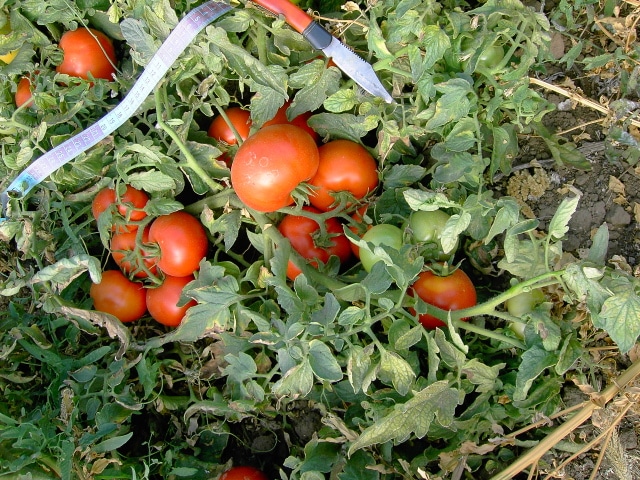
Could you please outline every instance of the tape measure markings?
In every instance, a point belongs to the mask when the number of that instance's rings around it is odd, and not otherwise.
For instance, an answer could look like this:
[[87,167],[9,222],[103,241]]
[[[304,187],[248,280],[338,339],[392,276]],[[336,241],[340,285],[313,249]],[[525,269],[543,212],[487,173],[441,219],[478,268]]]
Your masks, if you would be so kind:
[[211,1],[193,9],[178,24],[151,59],[138,79],[126,96],[113,110],[100,119],[94,124],[45,153],[20,173],[1,195],[3,213],[6,208],[10,191],[13,194],[24,195],[52,173],[81,153],[95,145],[115,130],[134,114],[144,100],[152,91],[178,57],[201,30],[208,24],[233,8],[228,4]]

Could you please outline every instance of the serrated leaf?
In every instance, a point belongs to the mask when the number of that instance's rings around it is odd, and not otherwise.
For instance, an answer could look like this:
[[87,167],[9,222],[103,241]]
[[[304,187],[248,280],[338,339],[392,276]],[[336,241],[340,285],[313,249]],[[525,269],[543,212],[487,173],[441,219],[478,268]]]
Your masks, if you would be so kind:
[[146,32],[141,21],[131,18],[126,18],[120,23],[122,34],[126,41],[131,47],[135,53],[134,58],[140,65],[145,66],[151,59],[156,52],[158,48],[153,37]]
[[326,110],[333,113],[339,113],[351,110],[357,105],[357,98],[354,90],[350,89],[348,90],[342,89],[330,95],[324,102],[323,105]]
[[630,284],[629,288],[623,291],[618,291],[615,296],[611,296],[604,301],[599,315],[592,320],[596,327],[604,329],[618,346],[622,354],[626,353],[635,345],[640,334],[640,299]]
[[473,384],[477,386],[476,391],[480,393],[489,392],[496,390],[501,387],[501,383],[498,379],[500,370],[506,366],[505,363],[489,366],[486,365],[474,358],[466,362],[462,368],[462,372],[466,375],[469,381]]
[[388,415],[378,420],[371,426],[365,429],[349,449],[350,455],[363,448],[376,444],[382,444],[392,440],[397,444],[404,442],[413,434],[418,438],[424,438],[434,420],[444,427],[450,425],[454,418],[455,410],[460,398],[458,391],[450,387],[447,381],[439,381],[414,394],[412,398],[403,404],[397,404]]
[[173,190],[176,188],[176,184],[173,178],[157,170],[148,170],[143,172],[136,172],[129,175],[127,180],[129,184],[138,189],[151,193],[155,192]]
[[521,361],[516,378],[516,387],[513,396],[514,401],[521,401],[526,399],[528,392],[536,378],[542,374],[546,369],[556,364],[558,358],[556,354],[545,350],[540,346],[535,345],[521,355]]
[[416,377],[415,373],[407,361],[394,351],[382,350],[378,367],[378,371],[377,375],[380,380],[393,386],[400,395],[406,395],[409,391]]
[[101,276],[100,260],[87,254],[81,254],[68,258],[64,258],[53,264],[45,267],[33,275],[30,283],[34,284],[46,282],[51,282],[54,287],[57,291],[62,291],[74,279],[86,271],[90,274],[91,278],[94,283],[99,283]]
[[301,396],[307,396],[313,387],[313,371],[308,359],[304,359],[303,361],[287,371],[284,376],[273,385],[272,391],[275,395],[282,396],[291,396],[295,398]]
[[309,344],[309,362],[314,374],[320,379],[332,382],[340,381],[343,376],[341,368],[330,349],[325,343],[314,338]]
[[551,238],[555,240],[560,240],[565,236],[569,229],[568,224],[576,210],[580,199],[579,195],[574,197],[563,199],[556,212],[550,221],[548,233]]

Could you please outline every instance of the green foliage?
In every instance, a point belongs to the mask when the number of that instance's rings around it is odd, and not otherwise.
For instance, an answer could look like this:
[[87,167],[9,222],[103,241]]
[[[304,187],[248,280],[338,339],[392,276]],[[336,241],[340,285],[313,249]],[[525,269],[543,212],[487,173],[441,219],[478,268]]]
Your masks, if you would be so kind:
[[[540,122],[553,107],[529,85],[529,74],[548,60],[550,19],[515,0],[490,0],[473,9],[465,2],[418,0],[371,2],[307,2],[320,10],[340,38],[367,59],[398,102],[392,105],[364,93],[279,19],[242,5],[206,29],[186,48],[149,99],[115,133],[53,174],[23,199],[11,199],[6,220],[0,224],[3,308],[0,323],[0,475],[70,478],[208,478],[221,471],[244,427],[284,431],[288,452],[267,452],[272,478],[315,479],[330,473],[344,480],[416,477],[419,468],[434,475],[450,475],[451,460],[463,462],[477,478],[485,478],[515,458],[523,444],[496,446],[492,439],[557,411],[566,372],[588,370],[585,332],[602,331],[626,354],[640,337],[640,283],[627,270],[606,266],[608,231],[602,226],[583,260],[566,261],[562,244],[581,197],[568,194],[543,232],[537,219],[525,219],[515,198],[497,197],[492,188],[496,174],[510,174],[523,135],[535,133],[545,139],[559,162],[585,167],[571,144],[559,144]],[[371,196],[366,222],[393,224],[405,230],[410,212],[442,209],[451,215],[442,232],[442,247],[448,252],[462,244],[453,261],[476,279],[479,305],[448,313],[414,299],[410,287],[423,268],[434,267],[408,239],[400,250],[368,244],[346,228],[346,235],[361,248],[373,250],[383,258],[367,274],[356,260],[340,267],[335,258],[316,268],[303,263],[303,274],[290,282],[285,274],[289,260],[300,261],[274,225],[295,206],[269,215],[246,210],[229,187],[228,171],[215,159],[238,148],[216,142],[205,134],[212,117],[232,103],[248,106],[256,130],[287,101],[291,100],[290,116],[312,111],[309,123],[324,139],[345,138],[365,144],[379,162],[381,188]],[[0,11],[11,20],[15,36],[0,35],[0,53],[19,47],[17,59],[0,67],[0,122],[3,178],[10,180],[41,154],[95,123],[125,95],[191,2],[121,1],[46,2],[3,0]],[[197,301],[178,328],[165,328],[146,318],[130,326],[92,308],[88,287],[111,265],[106,249],[109,227],[92,221],[90,204],[97,191],[117,180],[146,191],[151,197],[146,209],[150,218],[185,208],[202,220],[211,240],[210,252],[182,296]],[[84,24],[97,25],[119,41],[120,69],[115,82],[61,81],[52,68],[62,60],[56,44],[62,31]],[[578,41],[559,62],[569,65],[579,61],[594,71],[611,61],[622,64],[637,53],[616,51],[580,60],[584,44]],[[548,291],[548,300],[518,319],[509,315],[502,304],[520,293],[538,288]],[[291,412],[307,401],[322,418],[306,438],[294,428]],[[33,72],[35,108],[15,108],[13,98],[18,78]],[[572,28],[587,21],[575,14],[594,2],[561,2],[552,18]],[[637,163],[637,144],[622,124],[611,137],[629,146],[626,161]],[[447,323],[447,328],[425,331],[415,315],[428,312]],[[481,59],[483,52],[499,44],[505,55],[489,68]],[[353,212],[344,208],[323,214],[346,221]],[[513,323],[525,324],[522,339],[507,328]],[[632,90],[636,79],[630,74],[623,85]]]

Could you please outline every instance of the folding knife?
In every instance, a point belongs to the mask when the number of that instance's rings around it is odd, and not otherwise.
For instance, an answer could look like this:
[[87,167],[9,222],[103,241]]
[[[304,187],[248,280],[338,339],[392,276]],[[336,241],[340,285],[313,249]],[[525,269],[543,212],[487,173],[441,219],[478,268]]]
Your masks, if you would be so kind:
[[326,56],[331,58],[338,67],[361,87],[368,92],[383,99],[386,103],[394,103],[394,100],[379,80],[372,66],[346,46],[342,42],[332,35],[300,8],[287,0],[251,0],[256,4],[276,15],[282,15],[287,23],[306,38],[314,48],[321,50]]

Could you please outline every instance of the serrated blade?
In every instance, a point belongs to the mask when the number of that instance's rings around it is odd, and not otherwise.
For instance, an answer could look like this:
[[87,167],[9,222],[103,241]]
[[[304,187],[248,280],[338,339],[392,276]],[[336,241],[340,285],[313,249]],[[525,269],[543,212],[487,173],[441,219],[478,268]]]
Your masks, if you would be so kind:
[[321,49],[324,54],[332,59],[335,64],[347,75],[355,81],[358,85],[371,94],[381,98],[387,103],[395,103],[393,98],[384,87],[378,78],[372,66],[340,41],[336,38],[332,36],[331,44]]

